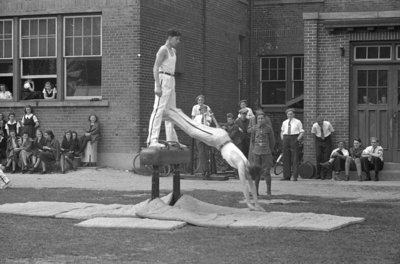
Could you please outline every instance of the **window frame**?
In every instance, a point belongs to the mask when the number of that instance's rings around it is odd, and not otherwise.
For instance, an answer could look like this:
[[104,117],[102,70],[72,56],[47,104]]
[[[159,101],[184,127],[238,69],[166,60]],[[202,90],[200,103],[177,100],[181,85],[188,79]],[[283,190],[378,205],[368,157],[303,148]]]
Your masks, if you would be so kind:
[[[75,58],[100,58],[101,66],[103,61],[102,56],[103,44],[103,20],[102,15],[97,14],[95,15],[77,15],[63,16],[63,37],[62,35],[63,41],[63,68],[64,78],[63,82],[64,86],[63,88],[64,98],[65,101],[72,100],[85,100],[94,98],[102,100],[101,85],[100,86],[100,95],[92,96],[67,96],[67,60]],[[73,18],[84,18],[89,17],[93,18],[96,17],[100,18],[100,55],[66,55],[66,47],[65,43],[66,37],[65,32],[66,34],[66,19]]]
[[[285,82],[285,101],[287,100],[288,74],[288,66],[287,59],[288,61],[288,56],[282,56],[276,55],[278,56],[266,56],[260,57],[259,63],[260,85],[259,90],[260,88],[260,103],[262,107],[276,107],[285,106],[285,104],[263,104],[262,97],[263,99],[263,86],[262,88],[263,83],[272,82]],[[275,80],[277,81],[262,80],[262,63],[263,59],[267,59],[265,58],[272,59],[270,58],[281,59],[285,59],[285,80]]]
[[[13,60],[14,58],[14,20],[12,19],[0,19],[0,21],[4,22],[9,21],[11,21],[11,57],[7,58],[0,58],[0,60]],[[4,31],[4,26],[3,28],[3,33]],[[4,52],[3,53],[4,55]]]
[[[291,92],[289,100],[292,99],[296,98],[294,95],[295,89],[294,85],[296,81],[297,82],[302,81],[303,83],[303,95],[304,93],[304,55],[294,55],[292,56],[291,57],[291,66],[292,64],[291,73]],[[302,79],[300,80],[295,80],[294,77],[294,71],[295,67],[294,66],[294,62],[295,58],[301,58],[302,60]]]

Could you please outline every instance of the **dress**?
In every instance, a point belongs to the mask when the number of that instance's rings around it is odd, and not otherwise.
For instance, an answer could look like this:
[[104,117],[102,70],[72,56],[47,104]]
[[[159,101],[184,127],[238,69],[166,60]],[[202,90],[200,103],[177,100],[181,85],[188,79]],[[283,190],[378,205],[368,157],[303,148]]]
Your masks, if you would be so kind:
[[9,91],[1,92],[0,90],[0,99],[3,100],[10,100],[12,99],[12,95]]
[[46,97],[52,97],[54,93],[55,97],[54,95],[54,100],[57,96],[57,89],[55,87],[51,89],[49,93],[44,87],[43,89],[42,93],[43,92],[44,99],[46,99]]
[[35,138],[36,131],[36,127],[35,126],[38,121],[37,117],[33,114],[25,114],[22,120],[22,124],[24,125],[22,129],[22,133],[27,132],[29,137],[31,138]]
[[12,122],[9,120],[6,124],[7,136],[9,136],[10,131],[15,131],[17,136],[19,135],[20,123],[14,120],[14,122]]

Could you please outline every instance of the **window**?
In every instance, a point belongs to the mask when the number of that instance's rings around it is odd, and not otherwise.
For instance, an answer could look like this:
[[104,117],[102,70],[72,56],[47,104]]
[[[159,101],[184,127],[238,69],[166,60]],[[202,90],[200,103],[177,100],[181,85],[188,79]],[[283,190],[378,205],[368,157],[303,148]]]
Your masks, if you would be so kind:
[[355,47],[354,58],[356,61],[377,60],[391,60],[392,56],[391,57],[392,51],[392,46],[388,45],[384,45],[386,46],[359,46]]
[[388,70],[359,70],[357,76],[358,103],[359,104],[387,104],[388,77]]
[[64,17],[64,54],[65,76],[65,97],[69,99],[101,97],[101,63],[102,49],[101,16],[74,16],[74,17]]
[[[35,90],[38,95],[31,99],[40,99],[40,96],[45,83],[49,81],[56,85],[57,77],[57,70],[56,66],[57,52],[57,48],[56,44],[57,34],[56,30],[57,26],[57,20],[54,18],[37,18],[21,19],[20,28],[20,47],[21,69],[21,74],[22,82],[29,79],[33,81]],[[25,99],[24,94],[22,99]]]
[[286,75],[287,77],[286,57],[268,57],[266,58],[261,58],[261,68],[260,66],[261,74],[261,105],[281,105],[285,104],[286,98]]
[[294,56],[293,59],[293,63],[292,70],[293,68],[292,81],[292,89],[290,97],[290,99],[296,98],[304,93],[304,57],[302,56]]
[[0,20],[0,83],[5,84],[8,91],[13,92],[13,60],[12,62],[13,56],[13,21],[8,19]]

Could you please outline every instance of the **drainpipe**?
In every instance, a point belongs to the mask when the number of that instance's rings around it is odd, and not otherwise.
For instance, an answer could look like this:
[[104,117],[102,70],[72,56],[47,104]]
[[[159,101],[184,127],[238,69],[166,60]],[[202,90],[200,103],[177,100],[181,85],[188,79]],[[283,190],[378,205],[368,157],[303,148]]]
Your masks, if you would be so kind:
[[253,60],[252,35],[252,30],[253,24],[252,19],[253,3],[254,5],[253,0],[248,0],[249,6],[248,11],[249,9],[249,24],[248,22],[249,28],[249,37],[248,41],[249,45],[249,49],[248,47],[249,52],[248,57],[249,55],[248,75],[248,94],[247,98],[249,101],[249,107],[253,102],[253,98],[251,97],[252,93],[251,91],[253,88]]
[[207,80],[206,76],[207,72],[206,73],[207,67],[206,48],[206,32],[207,26],[206,22],[207,22],[206,18],[207,6],[206,0],[202,0],[202,56],[202,81],[201,94],[205,95],[206,91],[206,84],[207,86],[206,80]]

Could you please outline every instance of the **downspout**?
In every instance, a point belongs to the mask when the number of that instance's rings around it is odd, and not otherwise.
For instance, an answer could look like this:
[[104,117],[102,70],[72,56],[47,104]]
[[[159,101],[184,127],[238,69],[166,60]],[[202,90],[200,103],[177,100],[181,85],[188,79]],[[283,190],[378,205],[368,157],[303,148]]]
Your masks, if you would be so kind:
[[206,0],[202,0],[202,55],[203,53],[202,60],[202,81],[201,94],[205,95],[206,91],[206,84],[207,86],[206,80],[207,80],[206,76],[207,72],[206,73],[207,67],[206,49],[207,47],[206,43],[207,19],[206,21],[207,15],[206,17],[207,9],[207,5]]
[[248,58],[249,56],[248,75],[248,94],[247,98],[249,102],[249,106],[252,105],[253,101],[252,95],[253,83],[253,60],[252,53],[253,55],[252,38],[253,34],[252,33],[253,22],[252,21],[253,1],[254,0],[248,0],[249,2],[249,23],[248,21],[249,29],[249,37],[248,41],[249,45],[248,52],[249,50]]

